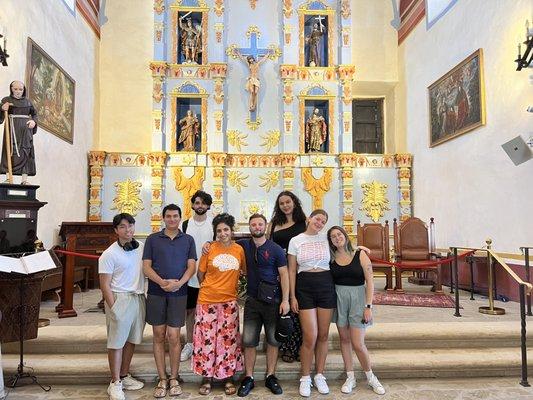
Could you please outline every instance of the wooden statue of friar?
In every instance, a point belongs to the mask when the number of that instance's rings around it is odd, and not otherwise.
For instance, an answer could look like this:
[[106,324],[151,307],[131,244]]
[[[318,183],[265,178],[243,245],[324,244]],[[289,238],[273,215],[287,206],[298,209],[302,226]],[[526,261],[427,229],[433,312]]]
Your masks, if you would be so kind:
[[2,98],[1,103],[0,123],[5,122],[5,128],[6,132],[3,140],[2,153],[0,167],[0,174],[7,174],[9,178],[5,181],[12,183],[10,173],[21,176],[21,184],[24,185],[28,184],[28,176],[32,176],[36,175],[35,154],[33,140],[33,136],[37,131],[37,113],[32,103],[26,96],[26,87],[21,81],[13,81],[10,85],[10,96]]

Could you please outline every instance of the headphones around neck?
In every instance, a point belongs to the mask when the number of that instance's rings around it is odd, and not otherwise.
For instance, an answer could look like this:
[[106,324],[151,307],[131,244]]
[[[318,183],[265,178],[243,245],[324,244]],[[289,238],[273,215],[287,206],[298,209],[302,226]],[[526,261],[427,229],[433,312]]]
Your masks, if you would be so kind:
[[132,240],[130,242],[126,242],[123,246],[118,239],[117,242],[122,249],[127,252],[132,251],[138,248],[139,246],[139,242],[137,242],[133,237]]

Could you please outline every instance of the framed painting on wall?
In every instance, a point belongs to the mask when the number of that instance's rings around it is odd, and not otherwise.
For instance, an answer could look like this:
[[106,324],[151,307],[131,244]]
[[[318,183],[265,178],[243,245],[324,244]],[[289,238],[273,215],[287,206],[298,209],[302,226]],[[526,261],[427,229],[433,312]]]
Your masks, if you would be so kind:
[[75,82],[50,56],[32,40],[28,37],[27,60],[28,58],[26,77],[28,96],[32,102],[37,112],[39,119],[39,126],[68,142],[73,143],[74,128]]
[[485,124],[485,99],[483,75],[483,56],[482,49],[478,49],[441,78],[428,87],[429,111],[430,147],[433,147],[479,127]]

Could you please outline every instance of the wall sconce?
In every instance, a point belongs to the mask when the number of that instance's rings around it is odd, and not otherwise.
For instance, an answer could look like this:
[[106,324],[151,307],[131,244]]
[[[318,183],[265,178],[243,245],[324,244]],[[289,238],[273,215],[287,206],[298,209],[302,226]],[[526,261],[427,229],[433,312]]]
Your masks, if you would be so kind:
[[519,71],[523,68],[526,68],[530,66],[533,58],[533,30],[529,30],[529,22],[527,19],[526,24],[526,39],[523,43],[526,47],[522,56],[521,53],[521,47],[522,43],[519,42],[518,47],[518,56],[515,61],[517,64],[517,71]]
[[7,52],[6,46],[7,42],[6,35],[5,31],[0,26],[0,38],[4,37],[3,44],[3,49],[1,45],[0,46],[0,64],[4,66],[8,66],[7,61],[7,59],[9,56]]

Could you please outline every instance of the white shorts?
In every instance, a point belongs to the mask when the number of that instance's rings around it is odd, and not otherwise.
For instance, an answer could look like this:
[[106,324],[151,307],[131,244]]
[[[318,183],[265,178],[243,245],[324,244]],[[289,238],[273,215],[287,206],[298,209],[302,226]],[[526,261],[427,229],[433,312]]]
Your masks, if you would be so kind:
[[145,323],[145,298],[144,293],[140,294],[119,292],[113,292],[113,296],[115,301],[111,310],[105,302],[105,307],[107,334],[107,349],[122,349],[127,342],[134,344],[140,344],[142,340]]

